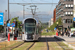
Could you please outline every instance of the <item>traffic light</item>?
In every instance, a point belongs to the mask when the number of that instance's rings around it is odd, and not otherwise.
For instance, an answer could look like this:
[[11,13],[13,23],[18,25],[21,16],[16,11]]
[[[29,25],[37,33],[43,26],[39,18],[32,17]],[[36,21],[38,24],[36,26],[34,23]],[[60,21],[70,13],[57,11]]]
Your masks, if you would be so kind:
[[75,21],[73,21],[73,27],[75,27]]
[[9,20],[8,18],[7,23],[9,23],[10,19]]

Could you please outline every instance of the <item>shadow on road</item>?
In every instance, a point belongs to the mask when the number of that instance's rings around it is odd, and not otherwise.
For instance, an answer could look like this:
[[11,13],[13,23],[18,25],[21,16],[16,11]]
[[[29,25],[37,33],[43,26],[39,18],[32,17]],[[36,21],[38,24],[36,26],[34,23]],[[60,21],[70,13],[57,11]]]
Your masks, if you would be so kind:
[[63,39],[59,40],[53,37],[41,37],[40,39],[39,37],[39,42],[46,42],[46,38],[48,42],[52,42],[61,41],[66,41]]

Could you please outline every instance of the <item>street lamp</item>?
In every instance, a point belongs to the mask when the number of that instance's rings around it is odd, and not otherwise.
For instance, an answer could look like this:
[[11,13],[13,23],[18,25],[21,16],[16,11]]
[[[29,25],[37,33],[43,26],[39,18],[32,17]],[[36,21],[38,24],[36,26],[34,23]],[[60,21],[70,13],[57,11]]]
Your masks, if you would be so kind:
[[56,22],[57,26],[57,30],[58,28],[58,22]]

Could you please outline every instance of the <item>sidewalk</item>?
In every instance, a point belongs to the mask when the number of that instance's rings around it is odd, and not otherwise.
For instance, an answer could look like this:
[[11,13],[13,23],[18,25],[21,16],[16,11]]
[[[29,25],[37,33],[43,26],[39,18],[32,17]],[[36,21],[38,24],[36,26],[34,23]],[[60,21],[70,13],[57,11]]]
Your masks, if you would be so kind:
[[70,47],[74,49],[75,50],[75,37],[71,37],[65,36],[53,36],[59,40],[61,40]]
[[0,38],[0,42],[2,42],[8,39],[7,38],[7,37],[2,38],[1,36]]

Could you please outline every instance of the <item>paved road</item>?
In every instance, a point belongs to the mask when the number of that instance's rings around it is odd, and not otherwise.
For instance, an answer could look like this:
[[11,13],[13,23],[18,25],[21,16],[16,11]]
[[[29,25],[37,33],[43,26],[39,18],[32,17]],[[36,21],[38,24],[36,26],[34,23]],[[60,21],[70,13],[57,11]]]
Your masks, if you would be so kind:
[[4,34],[4,37],[0,32],[0,42],[4,41],[8,38],[7,37],[6,38]]

